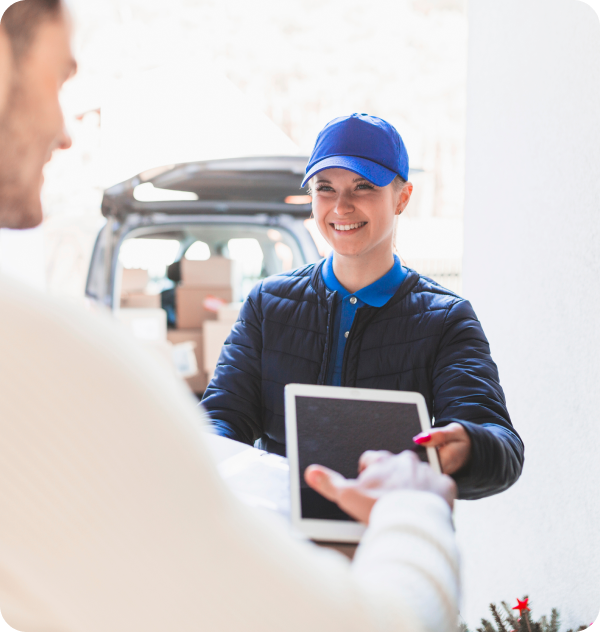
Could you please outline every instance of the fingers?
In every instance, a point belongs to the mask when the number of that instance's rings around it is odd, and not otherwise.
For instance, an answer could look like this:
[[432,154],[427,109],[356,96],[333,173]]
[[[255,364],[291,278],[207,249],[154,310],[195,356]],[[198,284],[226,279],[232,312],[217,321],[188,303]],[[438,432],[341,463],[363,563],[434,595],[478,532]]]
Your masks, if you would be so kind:
[[391,452],[385,451],[367,451],[363,453],[359,460],[358,473],[362,473],[365,469],[374,464],[382,461],[393,456]]
[[433,428],[427,433],[421,433],[413,439],[416,444],[426,447],[439,447],[453,441],[469,441],[468,434],[460,423],[452,423],[447,426],[439,428]]
[[439,448],[438,453],[443,472],[447,474],[453,474],[467,465],[471,457],[470,448],[470,444],[463,442],[453,442]]
[[369,517],[377,498],[368,496],[365,492],[360,489],[360,484],[356,481],[349,481],[338,473],[323,466],[313,465],[307,468],[305,472],[305,479],[309,486],[329,500],[335,503],[345,512],[357,520],[366,524],[368,523]]
[[347,484],[346,479],[341,475],[326,467],[318,465],[311,465],[306,469],[304,477],[309,486],[329,500],[337,503],[339,499],[341,491]]
[[338,501],[338,506],[348,514],[360,522],[368,525],[371,511],[379,497],[369,495],[366,491],[361,489],[359,483],[355,483],[341,490]]

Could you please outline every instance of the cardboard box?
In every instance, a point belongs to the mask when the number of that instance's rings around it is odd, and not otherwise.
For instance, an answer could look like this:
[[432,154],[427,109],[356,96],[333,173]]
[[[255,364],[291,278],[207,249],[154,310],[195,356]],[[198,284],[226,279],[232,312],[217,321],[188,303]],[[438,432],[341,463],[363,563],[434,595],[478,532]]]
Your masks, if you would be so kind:
[[143,293],[148,285],[149,279],[149,275],[147,270],[137,269],[123,269],[121,284],[121,295],[132,293]]
[[191,261],[184,258],[181,262],[181,277],[183,286],[200,286],[204,288],[212,288],[233,287],[234,283],[234,262],[228,258],[214,256],[205,261]]
[[208,382],[212,379],[222,348],[232,328],[231,323],[216,321],[206,321],[203,328],[204,338],[204,359],[203,366],[207,374]]
[[232,326],[237,320],[243,303],[242,302],[238,303],[230,303],[220,308],[218,312],[217,321],[230,323]]
[[216,312],[206,309],[205,302],[208,297],[214,297],[222,299],[228,303],[232,301],[232,287],[210,288],[181,285],[176,288],[176,303],[177,325],[177,329],[198,329],[202,328],[204,322],[208,320],[216,320],[217,316]]
[[186,381],[193,392],[199,394],[203,393],[206,389],[208,382],[206,374],[203,367],[204,363],[203,342],[203,334],[202,330],[194,329],[188,330],[169,330],[167,334],[168,341],[175,345],[188,342],[192,342],[196,345],[194,350],[199,370],[198,374],[192,377],[186,379]]
[[121,308],[133,308],[156,309],[161,309],[161,295],[152,295],[144,293],[129,293],[121,296]]
[[115,315],[131,332],[138,339],[149,342],[165,342],[167,339],[167,315],[165,310],[161,309],[150,309],[146,308],[134,309],[118,309]]

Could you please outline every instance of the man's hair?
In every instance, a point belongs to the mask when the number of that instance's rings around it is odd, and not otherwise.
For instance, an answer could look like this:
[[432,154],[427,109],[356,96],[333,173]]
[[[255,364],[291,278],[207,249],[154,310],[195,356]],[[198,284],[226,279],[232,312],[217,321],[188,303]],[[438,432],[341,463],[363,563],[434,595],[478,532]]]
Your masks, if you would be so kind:
[[36,30],[43,21],[59,18],[62,10],[62,0],[20,0],[8,8],[2,17],[1,24],[10,40],[15,61],[19,61],[27,51],[33,41]]

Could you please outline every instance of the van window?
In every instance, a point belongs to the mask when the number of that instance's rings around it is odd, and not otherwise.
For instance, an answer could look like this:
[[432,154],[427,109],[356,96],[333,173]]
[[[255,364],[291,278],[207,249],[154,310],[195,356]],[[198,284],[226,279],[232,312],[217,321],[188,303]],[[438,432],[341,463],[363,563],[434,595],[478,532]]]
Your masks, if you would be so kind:
[[204,261],[209,259],[211,255],[210,248],[205,242],[200,241],[196,241],[187,251],[185,255],[186,259],[194,261]]
[[236,261],[236,265],[241,297],[247,295],[258,281],[263,277],[263,270],[264,254],[260,244],[256,238],[235,238],[229,240],[227,244],[227,251],[230,259]]
[[179,241],[172,239],[149,239],[139,238],[126,240],[121,247],[119,254],[119,259],[123,267],[127,269],[142,269],[148,271],[150,279],[158,279],[166,277],[166,268],[175,261],[180,247]]

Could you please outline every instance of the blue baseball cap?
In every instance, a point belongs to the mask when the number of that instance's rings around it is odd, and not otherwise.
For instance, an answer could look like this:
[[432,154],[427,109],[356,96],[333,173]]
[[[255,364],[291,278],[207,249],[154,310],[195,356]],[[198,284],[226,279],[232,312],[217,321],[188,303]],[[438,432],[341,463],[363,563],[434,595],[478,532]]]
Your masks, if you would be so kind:
[[397,130],[383,119],[365,114],[355,114],[337,118],[327,124],[319,134],[307,167],[302,187],[318,172],[332,168],[341,168],[355,172],[379,187],[388,186],[398,174],[407,181],[409,170],[409,158],[403,141]]

